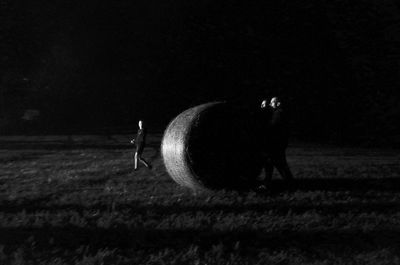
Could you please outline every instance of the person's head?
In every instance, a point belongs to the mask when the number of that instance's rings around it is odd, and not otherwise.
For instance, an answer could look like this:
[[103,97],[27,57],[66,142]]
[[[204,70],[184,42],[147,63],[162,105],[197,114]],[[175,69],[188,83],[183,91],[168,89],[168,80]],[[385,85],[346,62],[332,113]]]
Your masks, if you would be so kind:
[[274,109],[279,107],[281,104],[280,100],[276,97],[273,97],[271,100],[269,105],[273,108],[274,108]]
[[139,120],[138,125],[141,130],[143,126],[143,121],[141,120]]
[[266,108],[267,104],[267,100],[264,99],[261,103],[261,107],[262,109]]

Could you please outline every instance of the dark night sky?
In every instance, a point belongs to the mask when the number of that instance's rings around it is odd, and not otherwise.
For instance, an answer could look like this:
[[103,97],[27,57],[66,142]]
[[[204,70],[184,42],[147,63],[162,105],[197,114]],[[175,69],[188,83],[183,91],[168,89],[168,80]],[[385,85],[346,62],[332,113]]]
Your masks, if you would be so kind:
[[[373,1],[295,1],[159,1],[66,1],[59,0],[49,1],[5,0],[2,9],[2,63],[3,117],[10,119],[28,107],[41,109],[46,124],[58,129],[64,126],[78,127],[125,126],[140,118],[147,120],[154,129],[162,129],[169,120],[186,108],[212,100],[231,100],[245,105],[258,104],[262,97],[277,95],[282,97],[291,113],[295,134],[323,137],[349,138],[356,137],[373,138],[386,133],[394,139],[399,133],[399,127],[393,125],[400,114],[395,93],[399,84],[400,32],[400,12],[394,0],[381,3]],[[380,132],[377,127],[384,126]]]

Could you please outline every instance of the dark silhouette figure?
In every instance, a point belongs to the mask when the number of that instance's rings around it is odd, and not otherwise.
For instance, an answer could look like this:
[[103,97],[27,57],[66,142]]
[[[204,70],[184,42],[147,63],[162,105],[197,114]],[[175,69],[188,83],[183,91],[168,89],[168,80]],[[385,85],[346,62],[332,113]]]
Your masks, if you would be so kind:
[[268,106],[266,100],[263,100],[261,104],[261,129],[263,134],[262,139],[262,152],[264,160],[265,178],[264,182],[268,182],[271,180],[273,172],[273,167],[276,167],[282,177],[286,180],[292,180],[293,176],[289,168],[286,158],[286,150],[288,143],[288,139],[289,133],[287,121],[285,114],[281,106],[281,102],[277,97],[273,97]]
[[135,144],[136,148],[135,152],[133,156],[134,162],[134,170],[136,171],[138,168],[138,162],[140,162],[146,166],[147,168],[151,169],[151,165],[141,157],[146,143],[147,130],[143,127],[143,121],[139,120],[138,124],[139,128],[135,139],[132,139],[130,143]]

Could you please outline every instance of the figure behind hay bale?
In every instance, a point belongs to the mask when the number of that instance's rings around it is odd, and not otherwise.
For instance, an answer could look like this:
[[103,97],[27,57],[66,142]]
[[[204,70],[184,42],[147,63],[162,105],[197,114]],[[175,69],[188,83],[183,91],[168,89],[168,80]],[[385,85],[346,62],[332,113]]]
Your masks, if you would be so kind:
[[206,188],[213,189],[244,189],[254,186],[257,177],[261,170],[260,153],[255,119],[252,115],[224,102],[213,102],[191,108],[178,115],[169,125],[164,134],[162,142],[162,154],[165,166],[170,176],[179,184],[194,189]]

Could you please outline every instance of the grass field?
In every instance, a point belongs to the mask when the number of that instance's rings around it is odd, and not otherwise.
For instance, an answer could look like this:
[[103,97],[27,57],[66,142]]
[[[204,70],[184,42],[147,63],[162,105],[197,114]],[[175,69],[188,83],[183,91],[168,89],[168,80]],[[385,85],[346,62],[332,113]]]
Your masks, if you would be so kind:
[[289,162],[297,179],[292,187],[287,187],[276,174],[270,190],[242,192],[228,191],[194,193],[175,184],[165,172],[159,153],[161,135],[152,135],[144,155],[154,166],[152,171],[143,168],[133,173],[130,145],[126,144],[128,137],[116,135],[112,141],[98,137],[76,137],[71,147],[58,137],[0,138],[0,264],[400,264],[400,155],[398,150],[365,149],[294,145],[288,149]]

